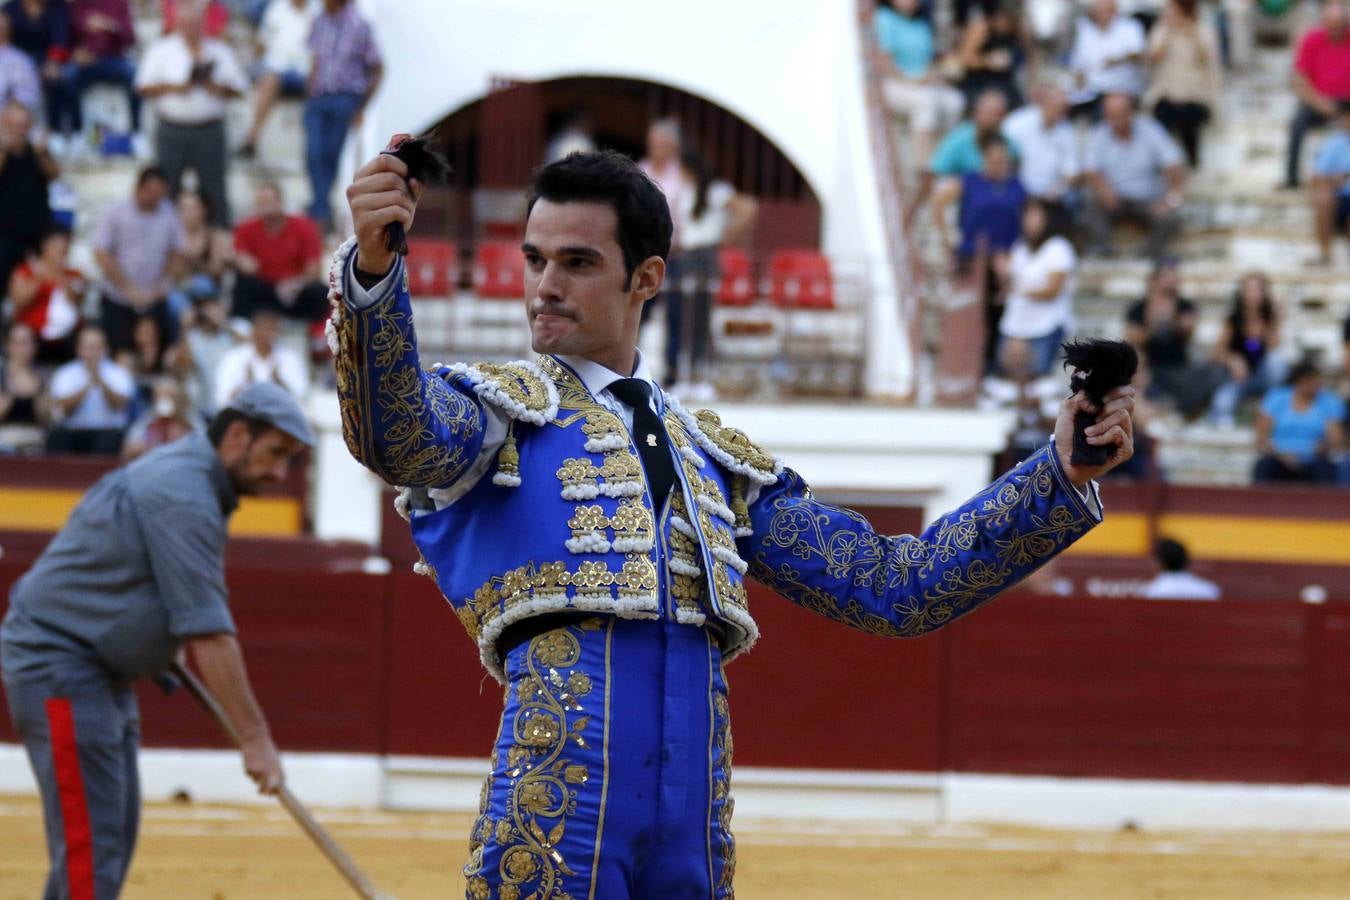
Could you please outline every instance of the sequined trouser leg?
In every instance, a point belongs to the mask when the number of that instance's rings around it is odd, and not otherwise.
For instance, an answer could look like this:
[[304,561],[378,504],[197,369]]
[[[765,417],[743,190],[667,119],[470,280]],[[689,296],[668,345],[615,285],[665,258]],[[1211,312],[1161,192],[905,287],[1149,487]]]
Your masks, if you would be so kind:
[[719,650],[713,637],[701,628],[673,623],[600,617],[538,635],[509,652],[506,705],[465,870],[469,898],[542,898],[730,898],[734,865],[729,778],[732,753],[726,691]]

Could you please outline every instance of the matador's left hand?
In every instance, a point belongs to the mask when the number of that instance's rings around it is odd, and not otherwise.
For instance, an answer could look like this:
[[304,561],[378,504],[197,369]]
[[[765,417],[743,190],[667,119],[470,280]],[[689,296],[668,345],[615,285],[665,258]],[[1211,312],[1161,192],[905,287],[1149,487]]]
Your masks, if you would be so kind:
[[[1133,414],[1136,392],[1134,387],[1126,385],[1106,393],[1104,406],[1099,409],[1080,392],[1067,399],[1062,406],[1055,425],[1055,444],[1063,467],[1071,482],[1080,488],[1131,458],[1134,451],[1133,428]],[[1102,446],[1114,445],[1114,453],[1105,465],[1096,467],[1076,465],[1071,462],[1075,417],[1079,411],[1096,412],[1097,420],[1086,432],[1089,444]]]

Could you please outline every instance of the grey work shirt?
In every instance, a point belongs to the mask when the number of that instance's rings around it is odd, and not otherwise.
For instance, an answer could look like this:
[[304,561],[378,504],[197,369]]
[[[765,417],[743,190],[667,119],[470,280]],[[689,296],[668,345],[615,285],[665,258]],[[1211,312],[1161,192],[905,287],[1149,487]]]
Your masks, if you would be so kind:
[[90,489],[35,564],[12,588],[9,611],[0,627],[0,662],[7,680],[36,676],[54,666],[83,664],[101,667],[118,681],[153,675],[169,667],[183,638],[235,631],[223,583],[227,520],[238,504],[232,483],[206,435],[195,434],[155,450],[136,461],[105,476]]

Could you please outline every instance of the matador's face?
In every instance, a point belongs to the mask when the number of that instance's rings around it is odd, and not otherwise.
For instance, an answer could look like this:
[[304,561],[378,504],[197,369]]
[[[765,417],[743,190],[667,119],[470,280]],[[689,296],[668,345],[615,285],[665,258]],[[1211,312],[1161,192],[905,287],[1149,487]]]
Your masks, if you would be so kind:
[[534,351],[541,353],[575,355],[600,361],[632,354],[642,304],[655,290],[644,288],[642,278],[627,279],[622,251],[617,242],[617,215],[608,204],[593,202],[554,202],[540,198],[531,210],[522,249],[525,259],[524,288]]

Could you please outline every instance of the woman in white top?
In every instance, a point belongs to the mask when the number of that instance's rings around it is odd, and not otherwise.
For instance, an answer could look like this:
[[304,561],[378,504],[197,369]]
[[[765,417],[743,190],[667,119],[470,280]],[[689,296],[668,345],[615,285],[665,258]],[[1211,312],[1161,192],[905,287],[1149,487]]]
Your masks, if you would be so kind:
[[1062,342],[1073,327],[1073,300],[1077,259],[1073,247],[1062,234],[1063,215],[1059,205],[1033,197],[1025,205],[1022,216],[1022,238],[1012,249],[1008,265],[1006,305],[999,326],[1000,337],[999,358],[1001,368],[1006,375],[1023,383],[1050,371]]
[[675,200],[674,218],[681,223],[677,246],[668,265],[666,281],[666,384],[685,384],[689,400],[707,399],[711,392],[707,370],[711,346],[711,311],[714,287],[719,277],[718,252],[723,245],[737,243],[751,232],[757,209],[754,199],[739,195],[729,183],[716,178],[698,152],[687,152],[681,158],[682,185]]

